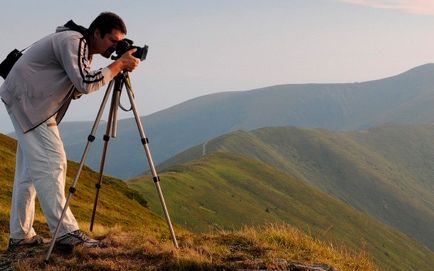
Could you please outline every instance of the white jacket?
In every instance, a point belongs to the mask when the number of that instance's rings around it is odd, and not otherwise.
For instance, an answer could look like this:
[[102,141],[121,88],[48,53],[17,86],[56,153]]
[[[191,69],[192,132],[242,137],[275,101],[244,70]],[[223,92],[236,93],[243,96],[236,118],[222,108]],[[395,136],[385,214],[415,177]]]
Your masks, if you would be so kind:
[[38,41],[29,48],[13,67],[0,89],[0,96],[10,112],[15,118],[24,132],[29,131],[56,114],[58,124],[64,115],[71,100],[77,94],[87,94],[97,90],[112,80],[113,76],[111,72],[107,67],[102,69],[91,71],[90,67],[89,46],[83,35],[78,32],[70,30],[64,27],[58,27],[56,32]]

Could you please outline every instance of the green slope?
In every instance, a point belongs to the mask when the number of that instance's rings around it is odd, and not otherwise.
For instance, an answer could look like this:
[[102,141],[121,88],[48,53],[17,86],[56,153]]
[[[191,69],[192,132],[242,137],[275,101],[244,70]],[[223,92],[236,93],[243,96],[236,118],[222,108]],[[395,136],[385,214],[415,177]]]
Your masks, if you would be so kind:
[[[125,183],[119,180],[111,178],[105,178],[101,189],[95,223],[95,229],[113,227],[118,225],[130,230],[142,228],[143,229],[165,233],[167,227],[164,221],[160,217],[153,213],[146,207],[146,203],[141,196],[134,191],[127,187]],[[15,163],[15,157],[16,141],[10,138],[0,134],[0,250],[5,249],[7,245],[9,226],[9,214]],[[87,230],[89,225],[95,194],[95,183],[98,179],[98,174],[85,168],[80,177],[77,187],[77,191],[72,198],[70,206],[73,212],[83,229]],[[48,237],[48,228],[45,223],[45,219],[38,207],[35,222],[35,227],[36,231]],[[68,188],[77,170],[77,163],[69,163],[67,175],[67,186]]]
[[265,128],[247,132],[239,131],[215,139],[190,149],[174,157],[159,167],[164,168],[170,165],[186,162],[206,154],[218,151],[232,152],[248,156],[271,165],[313,185],[330,194],[412,236],[434,250],[434,171],[434,134],[432,125],[404,125],[398,126],[390,125],[366,131],[341,133],[318,129],[306,129],[293,127]]
[[[232,229],[248,224],[253,225],[284,221],[314,235],[321,239],[342,243],[354,250],[366,249],[383,270],[430,270],[434,263],[434,253],[403,234],[383,224],[316,189],[268,165],[249,158],[227,153],[215,153],[188,164],[172,167],[162,175],[166,197],[172,208],[173,218],[176,222],[194,230],[205,231],[209,229],[219,228]],[[159,208],[158,197],[153,196],[154,184],[143,180],[144,176],[130,181],[130,185],[144,194],[149,201],[151,208]]]
[[[365,253],[358,254],[350,253],[343,247],[334,247],[327,243],[319,241],[284,224],[277,224],[254,228],[246,228],[236,231],[230,231],[194,234],[175,225],[180,249],[175,249],[169,237],[166,223],[148,209],[142,197],[123,182],[112,178],[106,178],[101,191],[95,230],[94,234],[99,237],[104,237],[102,247],[97,249],[77,248],[74,253],[68,254],[53,252],[49,266],[42,265],[48,246],[24,249],[15,253],[0,253],[0,269],[5,270],[174,270],[229,270],[286,267],[294,263],[309,266],[320,264],[336,267],[340,270],[352,270],[369,271],[377,269]],[[9,213],[14,171],[16,142],[10,138],[0,134],[0,252],[7,246]],[[85,168],[78,183],[77,192],[71,202],[71,208],[83,229],[87,229],[95,192],[94,184],[97,179],[97,174]],[[48,230],[40,210],[38,208],[34,224],[36,231],[44,236],[49,237]],[[77,163],[68,163],[68,187],[77,170]],[[178,205],[170,201],[169,208],[172,214]],[[157,195],[153,188],[146,196]],[[143,182],[149,183],[149,179]]]

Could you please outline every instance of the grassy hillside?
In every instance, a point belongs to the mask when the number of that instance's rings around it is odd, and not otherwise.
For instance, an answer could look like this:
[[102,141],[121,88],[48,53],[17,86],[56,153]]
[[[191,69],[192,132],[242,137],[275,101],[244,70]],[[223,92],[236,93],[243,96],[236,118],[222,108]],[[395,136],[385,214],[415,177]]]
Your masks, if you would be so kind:
[[434,171],[434,125],[387,125],[379,128],[357,132],[334,132],[318,129],[306,129],[293,127],[265,128],[249,132],[238,131],[215,139],[190,149],[169,160],[159,168],[163,168],[171,164],[178,164],[218,151],[223,151],[241,154],[262,161],[315,186],[358,209],[362,210],[408,234],[434,250],[434,191],[433,187]]
[[[327,268],[332,266],[341,270],[355,270],[368,271],[377,269],[365,252],[353,253],[342,247],[334,247],[328,243],[322,242],[296,230],[288,225],[280,224],[269,225],[262,228],[247,228],[237,231],[221,231],[202,234],[193,234],[178,226],[175,227],[180,247],[179,251],[174,249],[164,221],[145,207],[145,201],[122,181],[109,178],[102,187],[95,229],[93,235],[102,240],[103,247],[96,249],[77,248],[71,255],[54,251],[47,267],[42,263],[48,248],[47,245],[29,249],[23,249],[11,254],[7,253],[0,253],[0,270],[117,270],[234,270],[242,268],[263,268],[280,269],[298,266],[300,270],[310,270],[309,267],[320,266]],[[0,133],[0,251],[4,251],[8,241],[9,213],[14,170],[16,142]],[[88,228],[95,190],[94,185],[98,175],[86,168],[80,178],[76,193],[71,202],[71,208],[84,231]],[[44,218],[38,208],[35,220],[35,228],[39,234],[49,237]],[[74,163],[69,163],[68,184],[75,174],[78,166]],[[173,212],[176,202],[169,202],[169,209]],[[153,190],[150,194],[157,194]]]
[[[395,165],[394,169],[399,174],[408,177],[417,177],[418,184],[423,187],[418,191],[423,197],[428,195],[422,192],[430,192],[434,191],[433,171],[434,165],[434,125],[430,124],[422,125],[403,125],[389,124],[372,128],[364,132],[360,132],[348,133],[356,142],[364,147],[375,151],[379,155],[390,162],[391,164]],[[430,208],[434,209],[434,205],[430,204]],[[431,193],[428,197],[432,197]]]
[[[97,211],[95,228],[98,229],[120,225],[136,228],[144,226],[152,231],[156,230],[164,232],[166,227],[165,222],[158,216],[153,213],[146,207],[146,203],[141,196],[134,191],[128,188],[124,182],[111,178],[106,178],[100,191],[100,199]],[[0,250],[6,248],[7,244],[9,228],[9,213],[15,163],[15,156],[16,142],[12,139],[0,134],[0,234]],[[88,229],[95,195],[95,183],[98,179],[98,174],[89,170],[85,169],[82,173],[77,187],[77,191],[73,197],[70,206],[73,212],[78,219],[81,226],[84,230]],[[48,228],[45,223],[45,219],[39,209],[38,210],[35,221],[35,229],[48,237]],[[69,162],[68,167],[67,187],[68,187],[77,170],[77,164]]]
[[[434,254],[429,250],[408,237],[337,200],[297,179],[256,160],[228,153],[217,152],[185,165],[170,167],[161,177],[164,182],[165,194],[169,202],[172,202],[173,218],[177,223],[194,230],[205,231],[212,229],[227,229],[238,228],[242,225],[253,225],[277,222],[286,222],[315,236],[320,239],[344,244],[353,251],[366,250],[383,270],[430,270],[434,263]],[[154,188],[152,183],[144,181],[142,177],[129,181],[129,185],[145,194],[151,208],[158,208],[158,198],[152,195]]]

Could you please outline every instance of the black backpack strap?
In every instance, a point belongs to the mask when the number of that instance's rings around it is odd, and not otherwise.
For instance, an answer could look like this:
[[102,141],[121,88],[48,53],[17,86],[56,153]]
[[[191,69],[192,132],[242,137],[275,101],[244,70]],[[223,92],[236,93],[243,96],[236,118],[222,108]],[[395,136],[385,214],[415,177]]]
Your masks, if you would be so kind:
[[76,31],[82,34],[86,39],[87,40],[89,36],[88,29],[80,25],[79,25],[72,21],[74,20],[69,20],[64,26],[70,29],[71,30]]

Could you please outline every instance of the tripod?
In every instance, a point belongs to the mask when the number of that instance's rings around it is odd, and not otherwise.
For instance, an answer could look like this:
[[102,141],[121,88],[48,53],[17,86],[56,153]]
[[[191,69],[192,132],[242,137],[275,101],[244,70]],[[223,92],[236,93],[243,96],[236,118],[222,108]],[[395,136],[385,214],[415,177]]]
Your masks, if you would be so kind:
[[70,201],[72,196],[76,191],[76,186],[90,148],[91,143],[95,140],[95,135],[110,94],[113,88],[114,89],[107,123],[106,132],[103,138],[104,142],[99,173],[99,180],[96,186],[96,193],[90,226],[90,231],[92,231],[95,217],[99,193],[103,178],[103,174],[109,141],[110,137],[116,138],[117,134],[117,121],[118,107],[120,107],[120,99],[122,88],[125,86],[131,106],[135,119],[136,123],[147,158],[148,162],[164,213],[167,222],[174,246],[179,248],[167,208],[160,185],[160,179],[156,171],[149,146],[149,141],[144,132],[136,106],[133,92],[128,72],[122,72],[113,79],[109,84],[98,112],[81,159],[78,170],[72,183],[60,218],[55,231],[48,251],[44,261],[47,264],[55,244],[56,238]]

